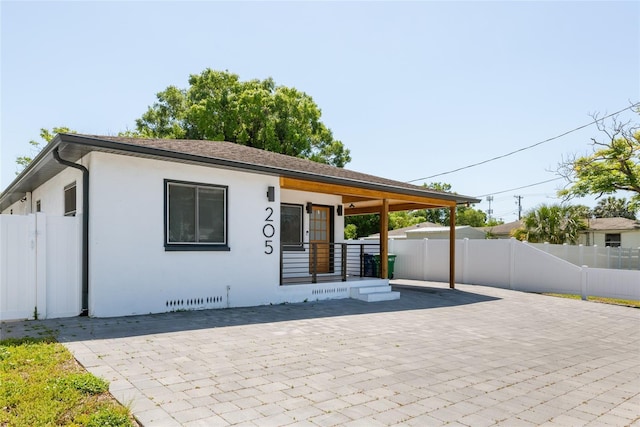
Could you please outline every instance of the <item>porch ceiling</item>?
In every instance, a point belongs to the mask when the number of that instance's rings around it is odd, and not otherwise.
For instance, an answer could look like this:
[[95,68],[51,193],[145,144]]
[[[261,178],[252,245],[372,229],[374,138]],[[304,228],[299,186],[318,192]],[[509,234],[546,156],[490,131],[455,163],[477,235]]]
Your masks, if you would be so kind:
[[425,196],[415,194],[408,194],[391,190],[376,190],[353,186],[335,184],[281,177],[280,182],[281,188],[295,190],[315,192],[342,196],[345,216],[380,213],[383,205],[383,200],[388,200],[388,211],[399,211],[420,209],[445,208],[456,206],[456,201],[449,198],[439,198],[435,195]]

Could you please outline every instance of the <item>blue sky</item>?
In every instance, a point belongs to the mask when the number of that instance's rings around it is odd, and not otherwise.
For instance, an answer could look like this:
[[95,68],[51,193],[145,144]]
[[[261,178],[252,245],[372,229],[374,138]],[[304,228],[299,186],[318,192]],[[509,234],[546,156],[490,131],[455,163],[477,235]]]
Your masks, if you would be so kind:
[[[528,146],[590,122],[590,113],[612,113],[640,100],[640,2],[206,2],[91,2],[1,1],[0,135],[1,159],[0,188],[5,188],[15,177],[17,156],[32,153],[27,141],[38,138],[40,127],[67,126],[82,133],[113,135],[134,127],[134,121],[155,101],[155,94],[170,85],[186,88],[188,76],[208,68],[228,70],[245,79],[272,77],[279,85],[293,86],[311,95],[322,110],[324,122],[351,151],[353,160],[347,168],[403,181],[434,175]],[[563,156],[590,151],[590,137],[600,135],[594,126],[489,164],[426,180],[450,183],[457,193],[474,196],[491,194],[555,178],[552,171]],[[507,222],[517,218],[516,194],[521,196],[524,211],[543,203],[556,203],[555,194],[561,180],[494,195],[493,214]],[[489,204],[485,201],[475,207],[486,210]],[[576,201],[594,205],[593,198]]]

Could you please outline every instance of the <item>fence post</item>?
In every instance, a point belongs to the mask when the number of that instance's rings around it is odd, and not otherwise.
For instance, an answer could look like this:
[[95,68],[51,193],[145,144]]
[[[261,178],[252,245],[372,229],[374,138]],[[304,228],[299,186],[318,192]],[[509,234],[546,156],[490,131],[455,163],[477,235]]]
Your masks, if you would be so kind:
[[582,265],[581,272],[581,299],[586,301],[588,296],[587,284],[588,274],[588,266],[584,265]]
[[511,239],[510,237],[509,264],[508,266],[509,270],[509,288],[514,291],[515,269],[515,258],[516,240],[513,236]]
[[618,269],[621,269],[622,257],[622,251],[620,246],[617,247],[618,257]]
[[463,240],[462,263],[462,283],[467,284],[468,270],[469,238],[464,238]]
[[28,254],[27,267],[28,265],[26,285],[30,288],[26,292],[26,293],[33,296],[31,303],[35,306],[27,308],[30,310],[33,309],[29,317],[29,319],[39,318],[39,314],[41,313],[41,309],[38,305],[39,293],[45,296],[46,301],[46,292],[39,292],[38,285],[38,269],[37,230],[36,216],[32,214],[26,215],[27,223]]
[[581,244],[579,244],[579,264],[582,265],[584,264],[584,246]]
[[598,255],[597,257],[598,252],[598,248],[597,244],[592,246],[593,250],[593,262],[592,267],[594,268],[598,268]]
[[606,268],[611,268],[611,247],[609,246],[606,247],[607,266]]
[[46,251],[47,243],[47,219],[45,213],[37,213],[34,215],[35,223],[35,246],[36,250],[35,265],[36,283],[35,281],[36,291],[36,307],[39,318],[47,318],[47,291],[47,270],[46,265],[47,255]]
[[428,238],[424,238],[423,241],[423,280],[428,280],[428,265],[429,261],[428,252]]

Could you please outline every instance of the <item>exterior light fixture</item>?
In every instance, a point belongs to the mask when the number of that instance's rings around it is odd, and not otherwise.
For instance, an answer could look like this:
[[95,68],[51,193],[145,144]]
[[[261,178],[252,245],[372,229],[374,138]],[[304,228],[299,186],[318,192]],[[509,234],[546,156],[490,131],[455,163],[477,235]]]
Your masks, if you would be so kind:
[[267,195],[268,201],[270,202],[274,202],[275,200],[275,187],[273,186],[268,186]]

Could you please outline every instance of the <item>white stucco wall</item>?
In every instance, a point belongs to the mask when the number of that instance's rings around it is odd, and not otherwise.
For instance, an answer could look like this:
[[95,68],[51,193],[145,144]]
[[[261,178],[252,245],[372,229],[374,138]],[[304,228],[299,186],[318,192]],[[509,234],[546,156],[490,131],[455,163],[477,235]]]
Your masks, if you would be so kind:
[[[72,168],[67,168],[30,193],[27,193],[26,200],[16,202],[3,211],[2,214],[24,215],[36,212],[36,203],[39,199],[41,203],[41,212],[55,216],[64,216],[64,187],[76,181],[76,198],[77,215],[82,214],[82,194],[83,188],[82,175],[82,171]],[[88,164],[91,154],[83,158],[80,163]]]
[[[89,306],[90,315],[98,317],[151,313],[168,311],[262,305],[272,303],[304,301],[311,293],[280,286],[280,203],[313,204],[336,206],[342,201],[338,196],[279,190],[279,177],[102,153],[93,153],[90,162],[90,277]],[[228,186],[228,244],[231,251],[164,251],[164,179]],[[343,218],[335,215],[335,241],[343,241]],[[276,188],[276,200],[270,203],[266,196],[268,185]],[[274,236],[268,239],[264,234],[265,226],[274,228]],[[303,214],[305,237],[308,230],[308,216]],[[273,246],[273,253],[268,254],[267,243]],[[266,221],[272,208],[271,221]]]
[[[268,304],[279,284],[279,260],[277,251],[265,255],[265,238],[263,234],[268,208],[274,209],[272,225],[278,229],[279,202],[268,202],[266,195],[268,185],[277,186],[279,178],[212,168],[102,153],[93,153],[89,167],[91,176],[90,249],[90,279],[89,304],[90,314],[97,317],[150,313],[175,310]],[[164,179],[228,186],[228,245],[231,251],[164,251]],[[279,247],[279,233],[272,237],[274,248]]]

